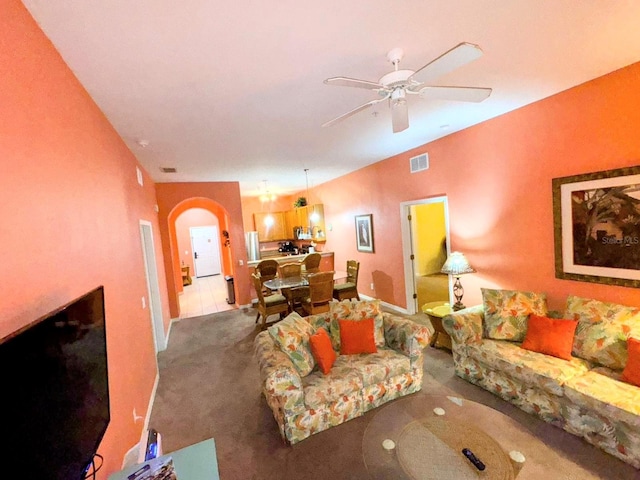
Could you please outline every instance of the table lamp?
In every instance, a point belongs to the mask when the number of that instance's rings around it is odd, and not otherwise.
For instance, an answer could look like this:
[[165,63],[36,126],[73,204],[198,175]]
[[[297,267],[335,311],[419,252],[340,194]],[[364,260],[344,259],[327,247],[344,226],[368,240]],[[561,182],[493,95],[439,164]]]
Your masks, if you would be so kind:
[[464,294],[464,290],[460,281],[460,275],[468,273],[474,273],[475,271],[470,265],[463,253],[459,252],[452,252],[447,259],[441,269],[441,273],[443,273],[455,276],[455,281],[453,287],[453,291],[456,301],[452,308],[456,311],[466,308],[462,303],[462,299]]

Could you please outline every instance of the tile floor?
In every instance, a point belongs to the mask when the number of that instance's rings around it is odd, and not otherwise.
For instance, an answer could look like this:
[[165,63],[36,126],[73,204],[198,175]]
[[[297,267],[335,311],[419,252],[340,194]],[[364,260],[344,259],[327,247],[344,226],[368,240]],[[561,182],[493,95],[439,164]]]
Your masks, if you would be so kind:
[[211,276],[196,278],[194,276],[192,285],[185,286],[183,292],[179,297],[180,307],[180,318],[187,318],[235,309],[235,305],[227,303],[226,299],[228,298],[227,289],[227,283],[223,275],[215,275]]

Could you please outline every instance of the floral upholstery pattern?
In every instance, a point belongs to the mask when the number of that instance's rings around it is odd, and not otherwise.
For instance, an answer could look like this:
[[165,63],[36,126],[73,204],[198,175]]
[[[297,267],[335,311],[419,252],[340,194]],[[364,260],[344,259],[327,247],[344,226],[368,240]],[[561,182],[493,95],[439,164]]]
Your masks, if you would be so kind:
[[[589,351],[590,355],[581,355],[568,361],[522,349],[517,342],[478,338],[478,332],[486,328],[486,314],[481,306],[456,312],[443,319],[443,325],[452,338],[452,346],[455,371],[458,376],[491,392],[525,411],[586,440],[607,452],[640,469],[640,388],[621,381],[621,362],[624,358],[616,348],[610,348],[616,341],[601,337],[604,353],[600,356],[594,351],[583,349],[581,353]],[[583,323],[583,328],[600,327],[591,331],[588,335],[612,335],[616,338],[636,331],[638,309],[570,296],[564,317]],[[580,346],[589,345],[590,338],[586,335]],[[626,346],[626,335],[622,343]]]
[[448,315],[443,318],[442,322],[444,328],[447,332],[455,341],[458,345],[477,344],[482,342],[483,332],[484,310],[482,306],[469,307],[465,309],[455,312],[455,315]]
[[524,349],[517,343],[508,342],[485,339],[481,346],[469,346],[468,355],[477,359],[492,370],[498,370],[510,377],[518,380],[523,384],[540,388],[554,395],[563,396],[563,383],[577,375],[581,375],[589,371],[591,364],[585,360],[574,358],[570,361]]
[[[291,444],[296,443],[313,434],[362,415],[366,412],[389,401],[421,390],[423,377],[423,348],[429,343],[429,331],[424,326],[395,315],[383,313],[384,337],[391,339],[374,354],[339,355],[330,372],[324,376],[316,367],[307,375],[301,375],[288,355],[284,353],[279,345],[268,331],[259,333],[254,340],[254,353],[259,365],[263,393],[278,425],[282,437]],[[313,329],[329,327],[331,315],[319,314],[303,318]]]
[[331,302],[329,314],[330,318],[330,327],[329,331],[333,346],[335,351],[340,351],[340,333],[338,320],[361,320],[369,318],[374,318],[374,336],[377,348],[385,345],[383,321],[383,314],[380,308],[380,300],[360,301],[351,299],[347,299],[340,302]]
[[384,318],[384,337],[386,345],[408,356],[411,362],[411,367],[418,365],[422,360],[422,354],[423,350],[429,343],[431,334],[427,327],[416,325],[413,321],[397,316],[388,316]]
[[546,316],[548,311],[545,294],[507,290],[482,289],[483,303],[485,319],[484,324],[484,334],[486,338],[516,341],[522,341],[526,335],[528,317],[531,313],[541,316]]
[[607,367],[620,370],[624,368],[628,356],[626,342],[628,337],[640,338],[640,308],[629,307],[601,301],[573,296],[568,296],[565,318],[577,320],[578,325],[574,339],[573,355],[595,362]]
[[289,356],[295,368],[299,371],[300,375],[304,376],[311,372],[315,366],[315,362],[310,347],[309,338],[314,332],[313,327],[299,315],[293,312],[284,319],[276,324],[268,328],[268,332],[279,346],[282,352]]

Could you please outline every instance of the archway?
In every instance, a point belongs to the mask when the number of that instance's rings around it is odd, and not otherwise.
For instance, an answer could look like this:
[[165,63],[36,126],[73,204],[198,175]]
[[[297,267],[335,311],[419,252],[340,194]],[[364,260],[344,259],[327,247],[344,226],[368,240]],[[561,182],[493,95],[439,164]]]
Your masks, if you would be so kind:
[[[178,246],[178,240],[176,222],[180,215],[188,210],[195,208],[205,209],[215,216],[218,220],[221,232],[228,232],[230,225],[230,218],[228,213],[225,208],[213,200],[203,197],[194,197],[179,202],[170,212],[167,217],[171,263],[171,274],[170,276],[173,281],[173,291],[169,291],[170,299],[170,303],[174,304],[179,317],[180,311],[178,296],[183,290],[180,256]],[[221,259],[223,275],[233,275],[233,255],[226,236],[220,235],[220,243]]]

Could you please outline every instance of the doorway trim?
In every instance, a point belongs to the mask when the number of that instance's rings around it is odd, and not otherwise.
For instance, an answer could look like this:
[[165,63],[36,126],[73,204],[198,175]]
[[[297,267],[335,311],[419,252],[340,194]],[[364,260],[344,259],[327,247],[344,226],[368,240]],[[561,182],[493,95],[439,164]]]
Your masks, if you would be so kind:
[[[415,314],[419,311],[414,296],[417,292],[414,271],[414,266],[411,257],[413,253],[413,236],[409,219],[410,209],[411,206],[443,202],[444,206],[447,257],[450,253],[450,237],[449,220],[448,199],[445,194],[440,196],[403,202],[400,205],[403,261],[404,268],[406,300],[407,310],[408,314]],[[452,298],[452,291],[451,278],[449,278],[449,298]]]
[[156,354],[161,351],[167,349],[167,339],[164,331],[158,274],[153,236],[153,231],[151,222],[144,220],[140,220],[140,234],[147,287],[147,301],[152,328],[154,343]]

